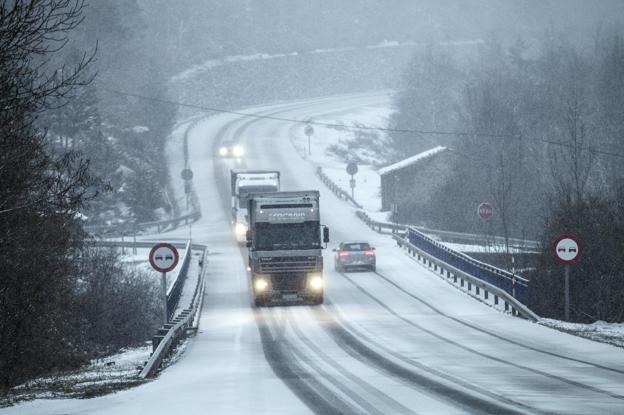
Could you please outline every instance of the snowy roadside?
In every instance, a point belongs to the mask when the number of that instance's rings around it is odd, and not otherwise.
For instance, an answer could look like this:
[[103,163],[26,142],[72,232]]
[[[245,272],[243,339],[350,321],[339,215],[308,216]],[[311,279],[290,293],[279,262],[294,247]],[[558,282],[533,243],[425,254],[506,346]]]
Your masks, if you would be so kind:
[[149,357],[152,350],[151,341],[139,347],[123,349],[118,353],[102,358],[92,360],[86,365],[73,371],[66,371],[50,376],[38,378],[12,388],[6,395],[0,399],[0,407],[11,405],[24,400],[60,398],[89,398],[129,388],[145,382],[137,377],[142,367]]
[[[388,139],[383,132],[374,137],[358,137],[355,130],[347,128],[354,126],[386,126],[391,112],[389,95],[388,100],[375,105],[363,107],[356,112],[348,111],[348,119],[339,119],[319,116],[313,118],[313,122],[332,124],[332,126],[313,124],[314,132],[310,140],[311,154],[308,156],[308,139],[304,131],[306,125],[298,125],[290,131],[290,141],[299,154],[313,164],[322,167],[324,173],[335,183],[346,190],[350,190],[349,184],[350,176],[346,171],[347,160],[354,158],[358,160],[359,171],[354,177],[356,181],[354,192],[354,199],[363,206],[365,211],[371,216],[381,215],[385,218],[389,212],[381,212],[380,179],[377,168],[385,162],[377,151],[371,150],[364,141],[369,141],[373,138],[383,144]],[[333,117],[341,114],[332,114]]]
[[597,321],[590,324],[572,323],[551,319],[541,319],[540,323],[548,327],[564,332],[599,342],[608,344],[624,348],[624,323],[610,323],[602,321]]

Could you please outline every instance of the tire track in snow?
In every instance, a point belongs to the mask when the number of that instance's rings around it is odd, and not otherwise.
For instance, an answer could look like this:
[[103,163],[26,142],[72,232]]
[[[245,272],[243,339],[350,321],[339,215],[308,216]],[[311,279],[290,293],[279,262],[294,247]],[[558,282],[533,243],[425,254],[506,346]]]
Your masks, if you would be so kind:
[[[403,380],[411,386],[443,402],[472,413],[505,414],[538,413],[544,413],[534,408],[493,393],[477,386],[464,381],[416,362],[388,349],[358,331],[347,329],[344,320],[340,321],[328,311],[326,306],[316,312],[320,323],[347,352],[361,359],[365,359],[381,370]],[[364,339],[392,356],[413,367],[428,374],[428,376],[409,369],[382,355],[370,347],[363,341]],[[460,386],[452,386],[441,381],[434,379],[431,375]]]
[[381,278],[394,287],[408,296],[416,300],[439,315],[467,327],[490,336],[506,342],[532,351],[566,360],[577,363],[581,363],[589,366],[619,374],[624,375],[624,370],[606,366],[580,359],[567,356],[525,344],[515,340],[511,339],[470,323],[461,319],[447,314],[442,311],[417,295],[407,290],[387,277],[378,272],[374,272]]
[[299,326],[297,322],[300,318],[294,318],[291,317],[288,321],[294,332],[301,341],[314,353],[351,382],[364,390],[370,395],[381,402],[392,411],[380,411],[374,408],[374,411],[369,411],[369,413],[378,413],[383,414],[387,413],[400,414],[417,414],[380,390],[366,382],[349,371],[327,354],[318,346],[306,336]]
[[358,289],[367,296],[391,314],[410,325],[446,343],[464,350],[470,353],[492,361],[523,370],[576,387],[587,390],[619,400],[624,400],[624,396],[573,380],[556,375],[516,363],[500,358],[495,357],[466,346],[439,334],[401,315],[382,301],[373,295],[347,275],[343,273],[341,274]]

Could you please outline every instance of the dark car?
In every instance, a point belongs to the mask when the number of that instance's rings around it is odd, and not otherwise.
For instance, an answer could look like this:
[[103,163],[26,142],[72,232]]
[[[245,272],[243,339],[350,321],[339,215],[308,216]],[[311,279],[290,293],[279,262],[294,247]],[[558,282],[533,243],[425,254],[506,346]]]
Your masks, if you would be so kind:
[[241,158],[244,154],[244,149],[242,145],[230,140],[224,140],[220,145],[218,149],[218,153],[221,158]]
[[342,242],[337,249],[334,249],[335,254],[334,261],[335,269],[340,272],[346,271],[348,269],[364,268],[372,271],[376,271],[376,261],[375,248],[370,246],[370,244],[366,242]]

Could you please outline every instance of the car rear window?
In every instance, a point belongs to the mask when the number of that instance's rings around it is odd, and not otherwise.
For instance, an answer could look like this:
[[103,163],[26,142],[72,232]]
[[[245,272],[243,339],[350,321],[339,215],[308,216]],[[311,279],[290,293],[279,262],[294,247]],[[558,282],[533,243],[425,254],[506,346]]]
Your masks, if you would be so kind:
[[344,244],[342,248],[342,250],[347,251],[362,251],[369,250],[371,246],[367,243],[351,243],[349,244]]

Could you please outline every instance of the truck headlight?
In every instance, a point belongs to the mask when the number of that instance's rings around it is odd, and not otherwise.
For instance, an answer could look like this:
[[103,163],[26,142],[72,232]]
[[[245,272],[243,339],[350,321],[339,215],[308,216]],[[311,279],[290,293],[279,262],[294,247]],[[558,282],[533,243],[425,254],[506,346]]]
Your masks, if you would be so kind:
[[309,276],[308,283],[310,288],[316,291],[320,291],[323,287],[323,279],[321,275],[317,274],[313,274]]
[[256,291],[264,291],[267,289],[268,285],[268,283],[266,279],[262,278],[257,278],[254,283],[254,288],[255,286]]
[[245,235],[247,231],[247,227],[246,224],[238,222],[235,225],[235,232],[237,236],[241,236]]
[[233,154],[235,157],[239,157],[243,156],[244,152],[244,150],[243,146],[239,145],[235,145],[232,150]]
[[228,154],[228,150],[227,147],[223,146],[222,145],[219,149],[219,155],[222,156],[226,156]]

